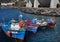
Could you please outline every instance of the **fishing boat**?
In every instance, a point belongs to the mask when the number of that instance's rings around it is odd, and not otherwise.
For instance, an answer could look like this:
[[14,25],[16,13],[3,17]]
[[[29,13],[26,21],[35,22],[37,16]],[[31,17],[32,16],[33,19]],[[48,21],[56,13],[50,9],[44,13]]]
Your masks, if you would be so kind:
[[15,30],[11,29],[10,28],[7,24],[3,23],[1,26],[4,33],[9,37],[20,40],[20,42],[23,42],[24,38],[25,38],[26,30],[24,29]]

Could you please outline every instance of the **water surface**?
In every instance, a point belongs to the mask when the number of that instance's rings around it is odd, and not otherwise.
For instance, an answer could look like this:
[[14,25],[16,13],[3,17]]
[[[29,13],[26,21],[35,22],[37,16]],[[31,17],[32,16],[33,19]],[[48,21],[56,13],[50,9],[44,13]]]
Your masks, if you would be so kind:
[[[25,42],[60,42],[60,17],[53,17],[56,18],[57,21],[56,26],[54,29],[50,29],[42,31],[37,32],[37,34],[29,34],[27,40],[26,38]],[[13,18],[16,20],[20,19],[19,18],[19,15],[22,14],[23,16],[23,20],[27,19],[31,20],[35,17],[39,19],[45,18],[43,19],[46,19],[50,17],[48,16],[39,16],[26,13],[21,12],[19,9],[15,9],[7,8],[0,8],[0,23],[4,21],[8,22],[10,20]],[[0,29],[0,42],[16,42],[16,40],[13,40],[7,37],[6,36],[6,35],[1,32],[1,27]],[[19,41],[18,40],[18,42],[19,42]]]

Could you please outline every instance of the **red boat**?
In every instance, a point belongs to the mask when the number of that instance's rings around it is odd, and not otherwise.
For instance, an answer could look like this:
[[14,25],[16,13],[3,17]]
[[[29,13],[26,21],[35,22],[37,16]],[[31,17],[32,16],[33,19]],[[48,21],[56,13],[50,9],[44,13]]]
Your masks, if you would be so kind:
[[54,28],[55,26],[55,24],[53,23],[48,23],[48,27]]

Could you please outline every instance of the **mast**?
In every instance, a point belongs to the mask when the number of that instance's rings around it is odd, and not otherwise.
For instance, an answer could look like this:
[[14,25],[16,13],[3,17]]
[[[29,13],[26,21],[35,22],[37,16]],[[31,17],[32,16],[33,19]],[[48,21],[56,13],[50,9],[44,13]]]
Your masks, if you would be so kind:
[[59,0],[51,0],[50,7],[51,8],[57,8],[57,4],[59,3]]
[[38,0],[34,0],[34,8],[38,8],[39,3]]

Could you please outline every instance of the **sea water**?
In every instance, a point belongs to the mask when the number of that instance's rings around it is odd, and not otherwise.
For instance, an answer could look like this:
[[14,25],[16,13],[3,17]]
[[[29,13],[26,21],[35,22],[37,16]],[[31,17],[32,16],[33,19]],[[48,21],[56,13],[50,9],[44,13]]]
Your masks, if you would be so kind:
[[[50,29],[42,31],[37,32],[37,34],[29,34],[27,39],[23,41],[26,42],[56,42],[60,41],[60,17],[53,17],[57,20],[56,25],[54,29]],[[40,21],[43,17],[46,21],[46,19],[51,17],[47,16],[39,16],[41,15],[37,16],[39,15],[34,15],[22,12],[18,9],[10,8],[0,8],[0,23],[7,22],[5,23],[9,22],[13,17],[16,21],[19,21],[19,15],[22,14],[23,16],[23,20],[29,20],[27,19],[31,20],[35,17],[39,19]],[[1,42],[18,42],[20,41],[13,40],[9,38],[4,34],[1,32],[2,31],[0,27],[0,41]]]

